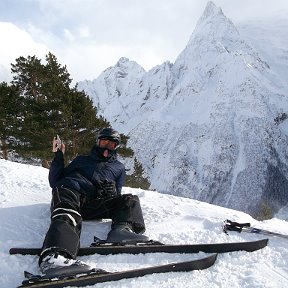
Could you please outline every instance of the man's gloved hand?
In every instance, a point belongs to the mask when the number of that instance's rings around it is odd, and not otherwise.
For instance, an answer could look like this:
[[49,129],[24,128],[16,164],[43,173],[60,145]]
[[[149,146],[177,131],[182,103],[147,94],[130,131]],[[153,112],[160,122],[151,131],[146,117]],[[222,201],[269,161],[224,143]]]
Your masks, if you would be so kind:
[[98,185],[97,190],[99,196],[100,193],[101,197],[112,197],[116,195],[117,194],[116,189],[115,183],[114,181],[110,181],[106,179],[105,179],[98,181]]
[[116,191],[115,182],[113,181],[108,181],[106,178],[102,183],[102,187],[105,192],[107,196],[114,196],[116,195]]

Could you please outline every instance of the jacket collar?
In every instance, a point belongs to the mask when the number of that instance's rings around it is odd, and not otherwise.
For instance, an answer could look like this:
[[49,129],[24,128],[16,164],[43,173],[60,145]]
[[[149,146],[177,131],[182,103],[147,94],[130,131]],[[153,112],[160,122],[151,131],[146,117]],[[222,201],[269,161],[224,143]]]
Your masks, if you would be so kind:
[[91,148],[90,156],[94,159],[99,162],[111,162],[117,160],[117,155],[116,150],[109,150],[108,158],[103,156],[104,149],[99,147],[100,146],[94,145],[92,149]]

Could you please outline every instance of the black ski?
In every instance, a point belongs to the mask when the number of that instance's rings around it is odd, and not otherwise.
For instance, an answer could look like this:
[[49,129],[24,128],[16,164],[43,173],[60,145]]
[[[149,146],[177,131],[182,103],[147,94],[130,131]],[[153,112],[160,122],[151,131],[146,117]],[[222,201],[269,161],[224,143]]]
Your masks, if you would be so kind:
[[[223,253],[244,250],[242,251],[252,252],[264,248],[268,244],[268,239],[263,239],[261,240],[246,242],[222,243],[202,244],[148,244],[134,245],[130,244],[122,245],[112,245],[100,244],[94,247],[83,247],[79,249],[78,256],[83,256],[95,254],[107,255],[111,254],[115,254],[128,253],[128,254],[153,253],[161,252],[166,253],[196,253],[200,252],[211,253]],[[11,248],[9,252],[11,254],[34,255],[38,255],[42,252],[40,248]]]
[[207,257],[195,260],[155,266],[144,268],[130,270],[118,272],[109,272],[103,271],[99,272],[95,271],[95,273],[91,272],[90,274],[78,276],[76,275],[67,275],[60,278],[51,278],[43,276],[36,275],[26,272],[25,275],[28,279],[23,281],[21,286],[17,288],[30,287],[47,287],[51,288],[73,286],[81,287],[94,284],[120,280],[125,279],[140,277],[150,274],[158,273],[175,272],[185,272],[189,271],[207,269],[215,263],[218,254],[213,254]]

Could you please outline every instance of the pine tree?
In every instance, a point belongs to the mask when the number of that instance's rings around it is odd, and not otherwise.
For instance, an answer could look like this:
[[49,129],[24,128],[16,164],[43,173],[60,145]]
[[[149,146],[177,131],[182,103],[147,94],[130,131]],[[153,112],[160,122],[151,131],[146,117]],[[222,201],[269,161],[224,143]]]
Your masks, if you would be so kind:
[[12,64],[13,84],[18,87],[22,97],[24,98],[25,107],[23,111],[24,119],[21,129],[22,133],[21,137],[23,144],[17,151],[20,155],[30,158],[37,158],[43,160],[51,158],[51,142],[52,138],[59,134],[66,144],[66,155],[65,159],[68,161],[79,153],[91,149],[91,143],[95,144],[95,131],[110,124],[106,120],[101,117],[97,117],[97,111],[89,97],[83,92],[77,91],[77,87],[70,88],[72,81],[66,67],[59,64],[56,57],[51,53],[46,54],[46,63],[44,66],[39,59],[34,56],[22,57],[16,59],[16,64]]
[[123,134],[120,134],[121,138],[121,144],[119,148],[118,149],[118,154],[125,158],[128,157],[128,158],[132,158],[134,156],[134,152],[131,148],[127,147],[127,143],[129,139],[129,137]]
[[41,86],[42,80],[44,76],[43,71],[44,66],[41,64],[41,60],[33,56],[28,56],[27,59],[21,56],[16,60],[16,64],[11,64],[12,68],[11,69],[12,74],[14,74],[12,82],[13,85],[17,86],[22,96],[26,98],[32,99],[39,100],[45,96],[41,94]]
[[130,187],[136,188],[149,189],[150,185],[151,185],[147,176],[146,178],[144,174],[144,169],[142,165],[137,159],[135,156],[134,161],[134,169],[133,174],[129,175],[128,176],[127,174],[125,186],[126,185]]
[[0,144],[2,153],[2,157],[7,160],[8,158],[9,152],[13,151],[13,150],[17,144],[17,139],[19,132],[17,128],[19,126],[18,123],[21,123],[22,119],[21,110],[22,112],[23,103],[18,91],[15,86],[10,86],[5,82],[0,83]]
[[12,83],[17,86],[23,99],[24,106],[23,111],[23,121],[20,128],[21,132],[20,138],[22,143],[17,150],[18,154],[23,157],[33,159],[43,159],[49,155],[48,149],[51,148],[51,138],[53,137],[54,133],[53,127],[50,126],[53,115],[51,115],[49,107],[49,101],[47,93],[45,93],[45,85],[49,80],[45,68],[40,59],[36,58],[36,56],[28,56],[27,59],[23,57],[16,58],[16,64],[12,64],[11,72],[14,74]]
[[61,136],[63,139],[67,139],[66,143],[66,147],[65,151],[67,159],[72,159],[78,154],[88,153],[91,148],[95,143],[96,135],[97,130],[110,125],[107,121],[101,117],[96,117],[97,110],[93,105],[92,100],[83,92],[77,91],[76,89],[72,89],[69,94],[64,96],[62,104],[63,104],[61,117],[63,122],[61,126]]

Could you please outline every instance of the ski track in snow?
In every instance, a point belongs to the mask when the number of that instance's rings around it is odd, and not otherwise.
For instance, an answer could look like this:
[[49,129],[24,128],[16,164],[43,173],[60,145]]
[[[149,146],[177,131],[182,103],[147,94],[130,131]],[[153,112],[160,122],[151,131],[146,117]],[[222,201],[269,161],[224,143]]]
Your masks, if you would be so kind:
[[[43,168],[0,160],[0,226],[1,230],[0,239],[0,287],[10,288],[20,285],[23,278],[23,271],[27,270],[33,273],[39,273],[37,262],[39,257],[33,256],[9,255],[9,249],[14,246],[27,247],[40,247],[50,222],[50,214],[49,207],[51,192],[47,179],[48,170]],[[230,219],[239,222],[250,222],[253,226],[281,233],[288,234],[288,208],[280,210],[278,217],[260,223],[245,213],[185,198],[149,191],[124,187],[123,192],[137,194],[140,199],[147,228],[146,233],[149,237],[166,243],[204,243],[249,241],[266,238],[260,235],[231,232],[228,237],[222,231],[222,224],[225,219]],[[218,255],[216,263],[208,269],[200,271],[167,273],[150,275],[144,277],[100,284],[88,287],[121,287],[125,288],[144,287],[174,288],[179,287],[242,287],[288,287],[288,240],[274,237],[270,237],[268,247],[252,253],[244,252],[235,252]],[[95,255],[79,257],[90,265],[111,271],[117,271],[190,260],[204,256],[203,252],[196,254],[167,254],[163,253],[132,255],[127,254],[119,255]],[[93,240],[93,235],[105,239],[110,227],[110,219],[101,221],[84,221],[81,239],[81,245],[89,245]]]

